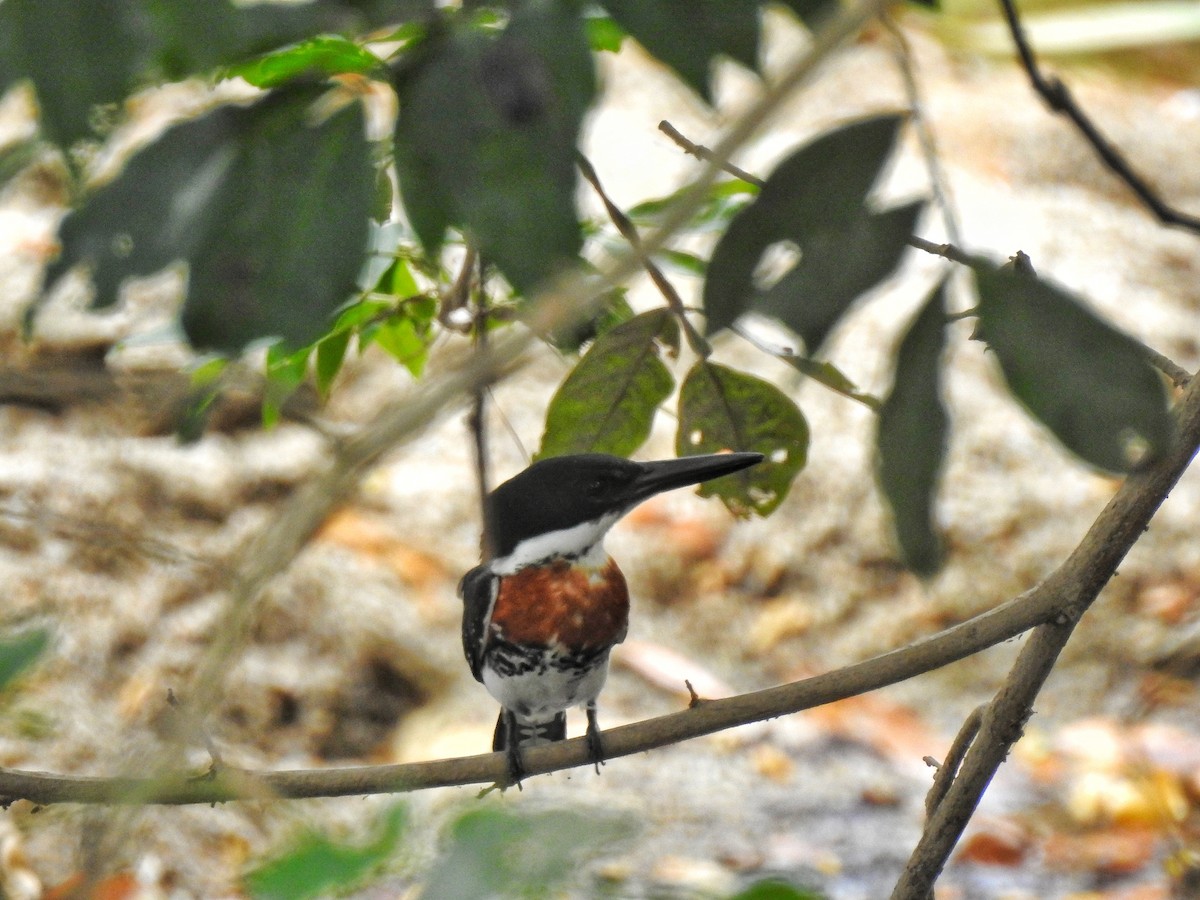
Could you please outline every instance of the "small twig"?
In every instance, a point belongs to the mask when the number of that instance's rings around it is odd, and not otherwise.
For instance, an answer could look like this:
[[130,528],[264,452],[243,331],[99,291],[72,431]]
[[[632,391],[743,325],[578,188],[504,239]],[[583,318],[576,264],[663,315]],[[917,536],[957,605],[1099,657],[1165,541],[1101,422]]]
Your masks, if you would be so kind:
[[950,788],[968,749],[978,733],[986,706],[980,705],[971,711],[964,721],[945,758],[941,764],[935,764],[936,772],[925,802],[927,818],[932,816]]
[[803,375],[812,378],[833,392],[862,404],[875,412],[879,412],[882,407],[882,401],[874,395],[854,389],[853,385],[840,383],[836,380],[826,376],[819,361],[797,354],[793,348],[771,344],[739,324],[735,323],[730,327],[733,332],[759,350],[789,364]]
[[196,721],[189,721],[189,713],[176,696],[172,688],[167,689],[166,703],[173,709],[185,725],[185,732],[200,737],[210,758],[209,768],[204,777],[209,778],[215,777],[216,772],[224,765],[222,756],[203,723]]
[[[971,256],[951,244],[938,244],[913,235],[909,237],[907,243],[914,248],[966,265],[971,264]],[[659,129],[670,138],[687,153],[705,161],[711,161],[716,158],[714,153],[706,147],[692,142],[667,121],[663,120],[659,125]],[[724,162],[720,165],[723,170],[754,185],[761,187],[765,185],[765,181],[728,162]]]
[[[487,513],[487,498],[490,490],[489,461],[486,421],[486,404],[489,386],[480,383],[474,386],[472,393],[472,404],[468,419],[468,426],[472,434],[475,469],[481,519],[481,555],[484,560],[492,558],[494,545]],[[475,309],[473,319],[473,338],[477,353],[486,353],[488,345],[489,304],[483,277],[483,261],[468,247],[468,254],[457,282],[471,283],[471,272],[478,263],[479,276],[475,293]]]
[[[657,127],[687,153],[699,159],[710,162],[714,161],[717,157],[709,148],[693,143],[680,132],[667,120],[662,120]],[[760,188],[765,185],[765,180],[754,175],[726,160],[721,163],[721,168],[728,173]]]
[[937,206],[941,213],[948,238],[952,244],[962,244],[961,235],[946,175],[942,166],[934,132],[925,114],[921,91],[913,68],[911,47],[901,28],[897,24],[886,10],[879,19],[895,43],[895,54],[905,90],[914,126],[928,173],[931,189]]
[[644,252],[641,239],[634,224],[628,217],[611,199],[604,189],[593,166],[583,154],[579,153],[577,157],[577,165],[581,173],[600,198],[612,222],[627,242],[681,324],[690,347],[699,357],[706,358],[711,354],[711,347],[690,321],[686,313],[686,306],[675,288],[649,256]]
[[468,243],[465,256],[456,279],[448,292],[442,297],[438,315],[439,323],[445,328],[461,332],[469,331],[472,327],[469,321],[462,321],[456,313],[467,308],[470,300],[472,284],[476,266],[476,252],[474,247]]
[[698,707],[706,701],[698,695],[690,680],[685,679],[684,683],[689,693],[689,698],[688,709],[694,709]]
[[1200,235],[1200,218],[1177,210],[1162,200],[1143,178],[1135,171],[1122,154],[1099,130],[1078,105],[1068,87],[1056,76],[1047,76],[1042,73],[1026,36],[1013,0],[999,0],[1023,67],[1034,89],[1044,100],[1052,112],[1066,115],[1084,137],[1107,168],[1129,187],[1138,198],[1163,224],[1180,227]]
[[1164,355],[1145,345],[1143,350],[1151,364],[1157,368],[1167,376],[1176,388],[1185,389],[1190,383],[1192,376],[1188,371]]

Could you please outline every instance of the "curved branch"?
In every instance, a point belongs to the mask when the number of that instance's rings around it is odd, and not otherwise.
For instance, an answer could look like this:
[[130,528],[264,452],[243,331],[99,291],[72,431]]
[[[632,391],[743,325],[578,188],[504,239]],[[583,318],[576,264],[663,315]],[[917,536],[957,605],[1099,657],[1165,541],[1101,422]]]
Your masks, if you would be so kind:
[[1079,545],[1055,575],[1065,572],[1060,613],[1034,629],[993,701],[985,709],[978,730],[959,771],[936,810],[929,817],[921,837],[892,895],[893,900],[918,900],[929,896],[936,880],[996,772],[1020,737],[1036,698],[1080,619],[1116,571],[1118,564],[1147,527],[1151,517],[1200,448],[1200,380],[1193,378],[1189,389],[1176,410],[1178,433],[1172,451],[1145,470],[1130,475]]
[[[1194,379],[1177,409],[1178,434],[1172,451],[1145,470],[1128,477],[1101,512],[1076,550],[1037,587],[983,614],[909,646],[836,671],[781,686],[704,703],[690,709],[603,732],[606,755],[612,758],[638,753],[745,724],[792,713],[887,686],[954,662],[1043,624],[1020,656],[1044,678],[1047,656],[1040,645],[1061,639],[1107,582],[1200,447],[1200,379]],[[244,798],[337,796],[410,791],[434,787],[505,782],[507,769],[503,753],[398,765],[261,773],[225,767],[199,778],[176,774],[159,779],[76,777],[0,769],[0,798],[10,801],[23,797],[37,803],[214,803]],[[939,833],[941,817],[961,816],[973,786],[981,789],[1007,749],[980,762],[977,748],[993,747],[996,728],[1012,730],[1013,716],[1031,698],[1004,690],[990,709],[957,778],[925,831],[927,835]],[[592,763],[584,738],[527,750],[523,761],[530,776]]]

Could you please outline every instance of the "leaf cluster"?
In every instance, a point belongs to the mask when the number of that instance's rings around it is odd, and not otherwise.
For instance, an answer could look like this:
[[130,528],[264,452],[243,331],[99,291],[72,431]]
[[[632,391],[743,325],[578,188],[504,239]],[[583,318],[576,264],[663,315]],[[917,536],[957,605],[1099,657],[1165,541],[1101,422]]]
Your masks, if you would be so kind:
[[[914,571],[932,574],[942,562],[935,497],[952,424],[942,399],[951,294],[943,283],[930,292],[897,348],[893,388],[883,400],[862,393],[823,352],[830,334],[898,268],[913,241],[925,203],[880,204],[875,197],[906,121],[905,114],[883,113],[836,127],[787,153],[764,180],[735,177],[713,184],[677,240],[643,255],[637,234],[671,215],[679,195],[652,199],[622,213],[608,198],[578,149],[586,116],[600,95],[595,57],[633,38],[708,101],[714,61],[725,58],[757,70],[764,4],[755,0],[611,0],[588,6],[572,0],[464,4],[452,9],[426,0],[334,0],[246,6],[230,2],[7,0],[0,4],[0,88],[29,81],[41,110],[39,138],[0,156],[0,171],[12,171],[55,146],[74,172],[77,201],[59,229],[62,252],[45,274],[47,292],[69,273],[87,274],[99,309],[117,302],[123,282],[178,265],[188,281],[179,327],[194,347],[232,357],[256,342],[268,341],[265,421],[277,420],[288,394],[310,377],[326,396],[351,351],[377,345],[419,378],[435,340],[452,331],[482,334],[529,318],[531,299],[567,274],[582,278],[597,250],[630,245],[664,295],[663,306],[635,314],[617,290],[592,312],[564,311],[567,327],[541,328],[543,337],[567,353],[585,350],[551,400],[538,456],[580,452],[634,453],[648,437],[659,410],[675,396],[677,453],[759,450],[766,463],[702,487],[739,515],[768,515],[782,502],[807,459],[809,426],[794,397],[778,386],[715,360],[712,343],[724,332],[749,333],[753,319],[774,320],[804,351],[757,344],[799,373],[878,412],[878,476],[893,511],[901,552]],[[1073,453],[1104,471],[1127,471],[1161,452],[1171,436],[1164,389],[1139,343],[1098,318],[1084,302],[1032,274],[967,255],[979,302],[970,310],[1014,397]],[[218,105],[138,148],[108,180],[95,178],[80,148],[105,138],[135,90],[184,77],[239,79],[256,89],[248,101]],[[219,361],[197,369],[195,413],[184,429],[195,436],[221,383]],[[665,272],[703,280],[703,329],[674,290]],[[577,203],[580,167],[604,201],[611,224],[582,217]],[[824,0],[782,2],[805,27],[817,28],[834,5]],[[399,105],[390,129],[371,127],[384,94]]]

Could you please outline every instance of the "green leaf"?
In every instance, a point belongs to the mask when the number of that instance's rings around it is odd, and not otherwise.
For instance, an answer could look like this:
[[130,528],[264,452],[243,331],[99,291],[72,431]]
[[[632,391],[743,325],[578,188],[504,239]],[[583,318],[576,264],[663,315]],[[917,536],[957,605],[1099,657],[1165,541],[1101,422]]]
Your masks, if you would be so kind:
[[382,61],[371,52],[351,41],[335,36],[321,35],[272,52],[251,61],[229,67],[223,74],[227,78],[240,77],[256,87],[269,88],[303,76],[318,75],[324,77],[338,74],[376,72],[383,69]]
[[594,51],[615,53],[619,51],[626,35],[624,31],[611,17],[602,15],[590,15],[585,17],[585,23],[589,44]]
[[756,883],[732,896],[727,900],[823,900],[823,895],[815,891],[804,888],[798,888],[785,881],[774,879],[767,879]]
[[500,34],[461,29],[413,51],[425,55],[414,72],[405,72],[396,85],[401,107],[395,130],[395,157],[405,211],[429,257],[436,256],[449,225],[458,226],[519,292],[527,295],[550,275],[576,261],[583,239],[575,207],[576,173],[574,161],[581,121],[595,93],[594,63],[581,20],[564,4],[523,4]]
[[396,360],[407,368],[414,377],[420,377],[427,359],[428,345],[427,335],[423,334],[417,323],[401,312],[385,319],[372,329],[371,339]]
[[120,176],[99,189],[63,221],[59,234],[64,251],[45,276],[49,283],[79,263],[89,264],[96,288],[96,306],[114,303],[121,279],[157,272],[178,259],[189,263],[189,289],[182,316],[184,330],[195,346],[234,353],[261,336],[280,336],[292,346],[306,346],[324,331],[329,314],[350,294],[363,259],[374,176],[360,104],[351,104],[317,125],[308,125],[314,90],[282,89],[250,108],[227,107],[175,127],[131,159]]
[[382,865],[395,853],[406,824],[407,813],[403,806],[395,806],[380,821],[378,836],[361,848],[335,843],[318,833],[307,833],[285,854],[249,872],[244,879],[246,890],[257,900],[294,900],[340,893],[353,886]]
[[316,343],[315,374],[317,390],[323,398],[328,398],[334,380],[341,369],[351,336],[350,329],[336,330]]
[[[857,295],[888,273],[899,255],[896,246],[919,210],[916,204],[879,214],[867,207],[867,197],[892,152],[903,115],[881,115],[854,122],[826,134],[787,157],[768,178],[757,199],[734,217],[711,257],[703,295],[709,332],[730,326],[744,312],[764,306],[763,313],[784,317],[804,339],[809,356],[814,354],[831,327]],[[788,245],[801,253],[799,262],[764,291],[758,287],[765,255],[777,245]]]
[[735,515],[769,515],[785,498],[795,477],[806,464],[809,435],[807,422],[796,404],[776,387],[756,377],[702,360],[691,369],[681,389],[679,403],[679,426],[676,439],[676,453],[680,456],[726,451],[755,451],[765,454],[766,460],[755,467],[700,485],[700,496],[718,496]]
[[877,438],[879,480],[893,514],[896,533],[905,562],[911,570],[925,577],[933,574],[940,568],[944,552],[934,522],[934,504],[946,451],[948,416],[941,397],[941,368],[946,320],[946,284],[944,280],[928,297],[900,345],[893,388],[880,409]]
[[[759,195],[760,187],[740,179],[735,178],[715,182],[708,190],[705,200],[689,220],[687,228],[694,230],[713,225],[723,227],[733,216],[747,205],[747,199]],[[690,188],[682,188],[666,196],[641,202],[627,211],[627,217],[636,224],[652,226],[658,224],[664,214]]]
[[263,403],[263,424],[265,428],[273,428],[280,420],[284,404],[302,384],[307,375],[312,348],[306,347],[292,352],[284,343],[276,343],[268,347],[266,365],[266,382]]
[[810,231],[805,238],[802,258],[770,288],[756,294],[752,302],[756,312],[777,318],[803,339],[810,354],[820,348],[828,334],[858,297],[886,278],[896,268],[907,247],[924,203],[916,202],[880,213],[867,213],[846,223],[829,222],[827,227]]
[[50,633],[48,629],[39,628],[10,637],[0,639],[0,690],[7,688],[13,681],[33,664],[44,652],[49,645]]
[[31,78],[37,92],[43,130],[50,139],[66,146],[82,138],[95,137],[96,107],[121,103],[134,89],[161,79],[178,79],[322,32],[362,29],[376,23],[425,16],[433,6],[428,0],[317,0],[308,3],[235,5],[227,0],[188,2],[169,0],[6,0],[0,4],[0,91],[16,78]]
[[683,251],[666,249],[658,251],[655,255],[655,261],[660,260],[666,265],[682,273],[699,277],[703,277],[707,269],[707,261],[694,254]]
[[668,65],[707,101],[711,101],[709,78],[712,61],[719,55],[729,56],[752,70],[757,70],[760,15],[758,0],[602,0],[602,4],[625,32],[637,40],[648,52]]
[[536,897],[558,896],[554,889],[578,874],[582,858],[594,856],[631,833],[631,820],[595,809],[580,811],[566,809],[521,813],[494,806],[473,810],[461,816],[452,826],[447,847],[427,879],[420,896],[424,900],[441,900],[445,898]]
[[1082,301],[1058,286],[1019,271],[1001,269],[988,260],[978,259],[972,263],[979,295],[980,334],[994,352],[1012,394],[1070,450],[1083,460],[1105,471],[1126,472],[1165,450],[1174,431],[1162,379],[1150,365],[1139,342],[1099,318]]
[[648,437],[658,406],[670,396],[675,382],[660,358],[660,344],[678,344],[678,324],[670,310],[663,308],[644,313],[600,336],[559,387],[549,405],[545,429],[537,458],[591,452],[630,456]]
[[797,355],[790,355],[781,358],[804,375],[813,379],[833,391],[878,411],[882,402],[873,395],[859,391],[853,381],[838,368],[830,362]]

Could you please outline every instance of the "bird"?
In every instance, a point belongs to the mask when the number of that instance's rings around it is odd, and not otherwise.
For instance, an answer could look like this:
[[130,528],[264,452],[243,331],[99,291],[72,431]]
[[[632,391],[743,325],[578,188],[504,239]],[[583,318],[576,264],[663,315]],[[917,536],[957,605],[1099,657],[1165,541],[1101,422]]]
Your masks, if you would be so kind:
[[545,457],[494,489],[484,500],[484,561],[464,575],[457,591],[463,603],[462,644],[472,674],[501,706],[491,749],[506,752],[509,783],[519,786],[525,773],[520,749],[566,739],[566,709],[583,705],[587,715],[586,746],[597,771],[605,759],[595,704],[607,678],[610,650],[626,638],[630,594],[620,568],[604,549],[604,537],[615,523],[638,504],[659,493],[729,475],[763,461],[762,453],[731,452],[643,462],[597,453]]

